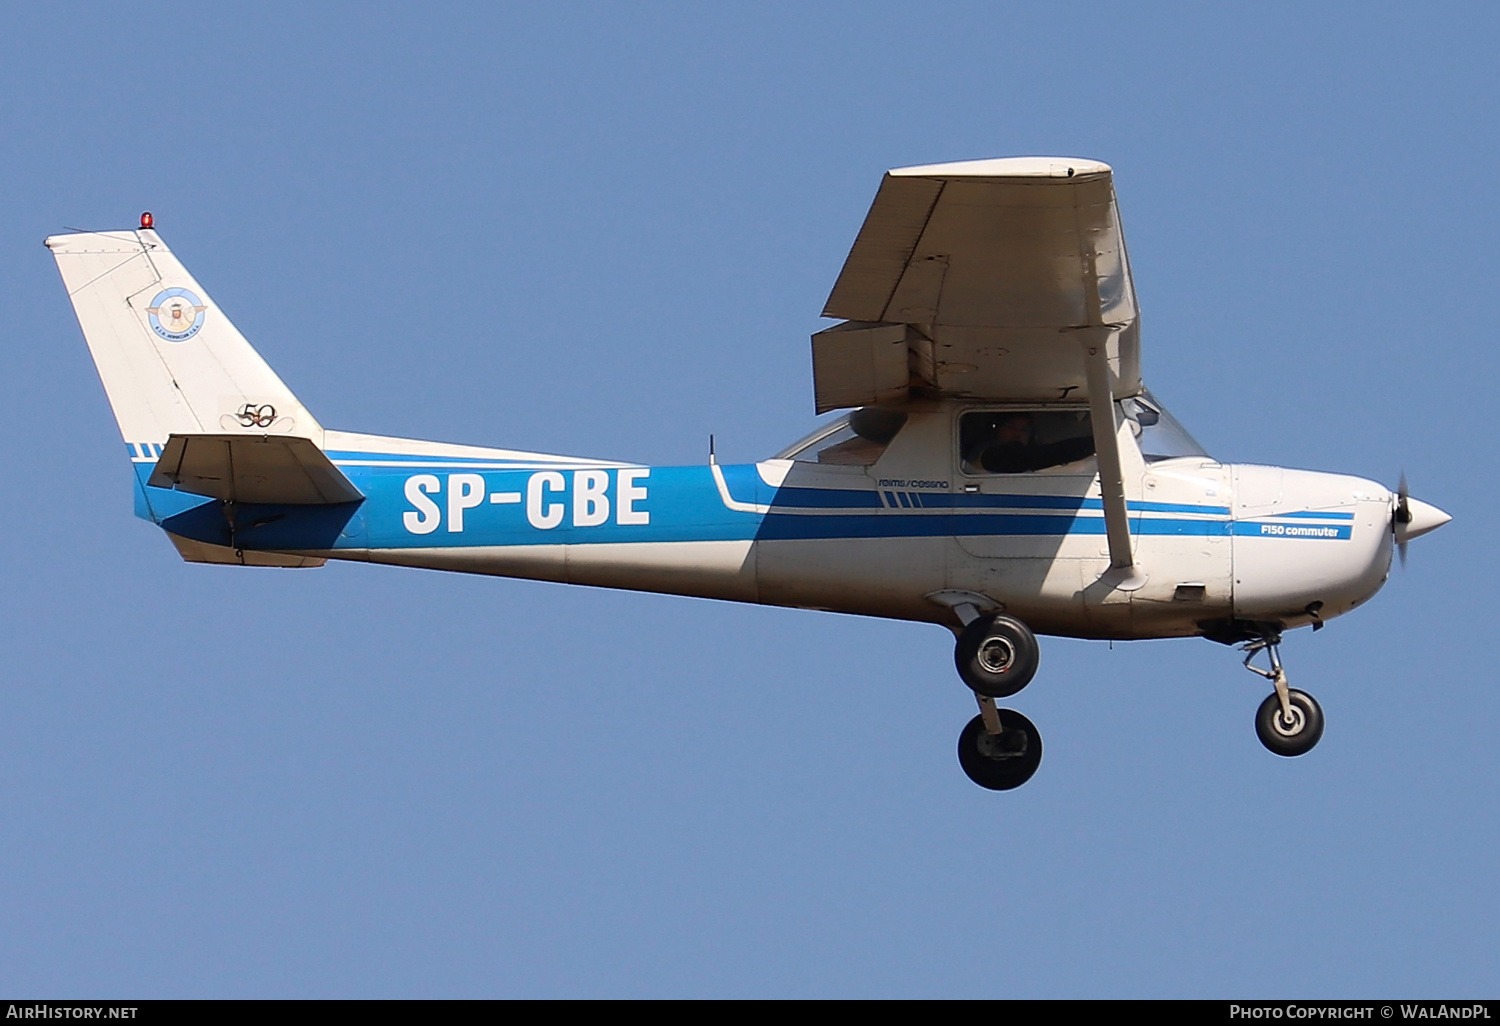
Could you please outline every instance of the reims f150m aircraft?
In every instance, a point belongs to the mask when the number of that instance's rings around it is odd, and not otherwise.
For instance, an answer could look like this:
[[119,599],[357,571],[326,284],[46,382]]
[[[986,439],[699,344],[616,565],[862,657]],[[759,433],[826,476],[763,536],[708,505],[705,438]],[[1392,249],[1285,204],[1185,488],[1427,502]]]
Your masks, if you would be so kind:
[[886,173],[822,314],[842,322],[811,336],[816,412],[852,411],[758,464],[658,467],[326,430],[267,365],[142,217],[140,230],[67,234],[48,239],[134,465],[136,514],[159,525],[188,562],[307,568],[343,559],[817,609],[943,624],[956,634],[956,668],[981,709],[959,736],[959,764],[978,786],[1005,791],[1029,780],[1042,756],[1040,733],[1024,715],[995,705],[1028,685],[1039,665],[1038,633],[1089,639],[1200,637],[1243,646],[1245,665],[1274,683],[1255,720],[1259,738],[1274,754],[1300,756],[1319,741],[1325,720],[1312,696],[1289,687],[1277,649],[1286,630],[1320,625],[1368,600],[1387,579],[1393,549],[1451,519],[1433,506],[1359,477],[1214,461],[1142,384],[1138,312],[1109,165],[1078,158],[1009,158],[906,168]]

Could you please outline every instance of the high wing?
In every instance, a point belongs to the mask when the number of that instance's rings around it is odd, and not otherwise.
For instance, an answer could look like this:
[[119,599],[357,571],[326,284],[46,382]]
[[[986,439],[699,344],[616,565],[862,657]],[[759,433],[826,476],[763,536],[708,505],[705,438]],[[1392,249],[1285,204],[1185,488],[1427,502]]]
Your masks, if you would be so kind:
[[1081,401],[1091,397],[1085,355],[1091,349],[1105,353],[1114,398],[1141,391],[1137,309],[1109,165],[1083,159],[1030,157],[972,161],[897,169],[887,173],[822,313],[847,322],[812,336],[817,411],[901,400],[911,394],[992,400]]

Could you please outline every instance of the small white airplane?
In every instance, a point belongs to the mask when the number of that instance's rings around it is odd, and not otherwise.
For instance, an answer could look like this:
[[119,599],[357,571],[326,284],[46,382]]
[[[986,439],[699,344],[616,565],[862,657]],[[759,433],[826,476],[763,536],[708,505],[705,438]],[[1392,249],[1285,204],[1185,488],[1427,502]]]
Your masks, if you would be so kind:
[[959,735],[959,763],[976,785],[997,791],[1018,787],[1034,774],[1043,752],[1038,729],[1022,714],[995,704],[1023,689],[1039,667],[1038,633],[1089,639],[1200,637],[1243,646],[1245,666],[1274,683],[1255,720],[1267,749],[1291,757],[1311,750],[1325,727],[1318,702],[1288,685],[1277,647],[1288,629],[1321,625],[1367,601],[1387,579],[1394,549],[1450,520],[1436,507],[1358,477],[1214,461],[1141,382],[1138,313],[1109,165],[1072,158],[1011,158],[904,168],[887,173],[822,313],[843,322],[811,336],[816,411],[853,410],[766,460],[741,466],[658,467],[325,430],[268,366],[159,238],[148,213],[137,230],[74,233],[48,239],[135,467],[135,512],[163,528],[186,561],[305,568],[344,559],[826,610],[940,624],[955,632],[957,671],[981,709]]

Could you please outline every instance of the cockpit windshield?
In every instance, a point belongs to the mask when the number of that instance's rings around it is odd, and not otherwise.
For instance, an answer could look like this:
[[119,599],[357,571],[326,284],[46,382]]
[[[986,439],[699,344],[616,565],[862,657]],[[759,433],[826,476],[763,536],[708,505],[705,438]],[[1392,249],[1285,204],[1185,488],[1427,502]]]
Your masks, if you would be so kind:
[[780,452],[774,458],[816,463],[855,466],[869,466],[875,463],[907,421],[907,414],[901,410],[879,407],[864,407],[824,425]]
[[1120,405],[1136,436],[1146,463],[1182,457],[1208,457],[1206,451],[1147,389],[1138,396],[1121,400]]

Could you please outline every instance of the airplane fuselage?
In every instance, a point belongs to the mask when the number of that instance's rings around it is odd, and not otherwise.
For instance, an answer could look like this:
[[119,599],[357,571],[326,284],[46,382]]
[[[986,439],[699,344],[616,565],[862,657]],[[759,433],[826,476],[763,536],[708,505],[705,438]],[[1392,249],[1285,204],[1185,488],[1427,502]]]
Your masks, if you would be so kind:
[[1134,450],[1126,496],[1143,579],[1122,587],[1112,576],[1097,474],[1091,460],[1036,474],[966,474],[949,454],[952,422],[967,407],[946,402],[917,413],[873,466],[849,466],[778,458],[753,464],[652,467],[330,432],[321,440],[328,456],[365,498],[356,502],[318,506],[233,503],[146,485],[161,446],[133,444],[139,514],[163,526],[190,558],[243,563],[245,553],[362,561],[779,605],[956,625],[951,595],[974,594],[1047,634],[1088,638],[1237,637],[1238,623],[1266,623],[1285,629],[1336,617],[1368,599],[1385,581],[1391,560],[1390,493],[1380,484],[1348,476],[1217,462],[1199,455],[1146,463]]

